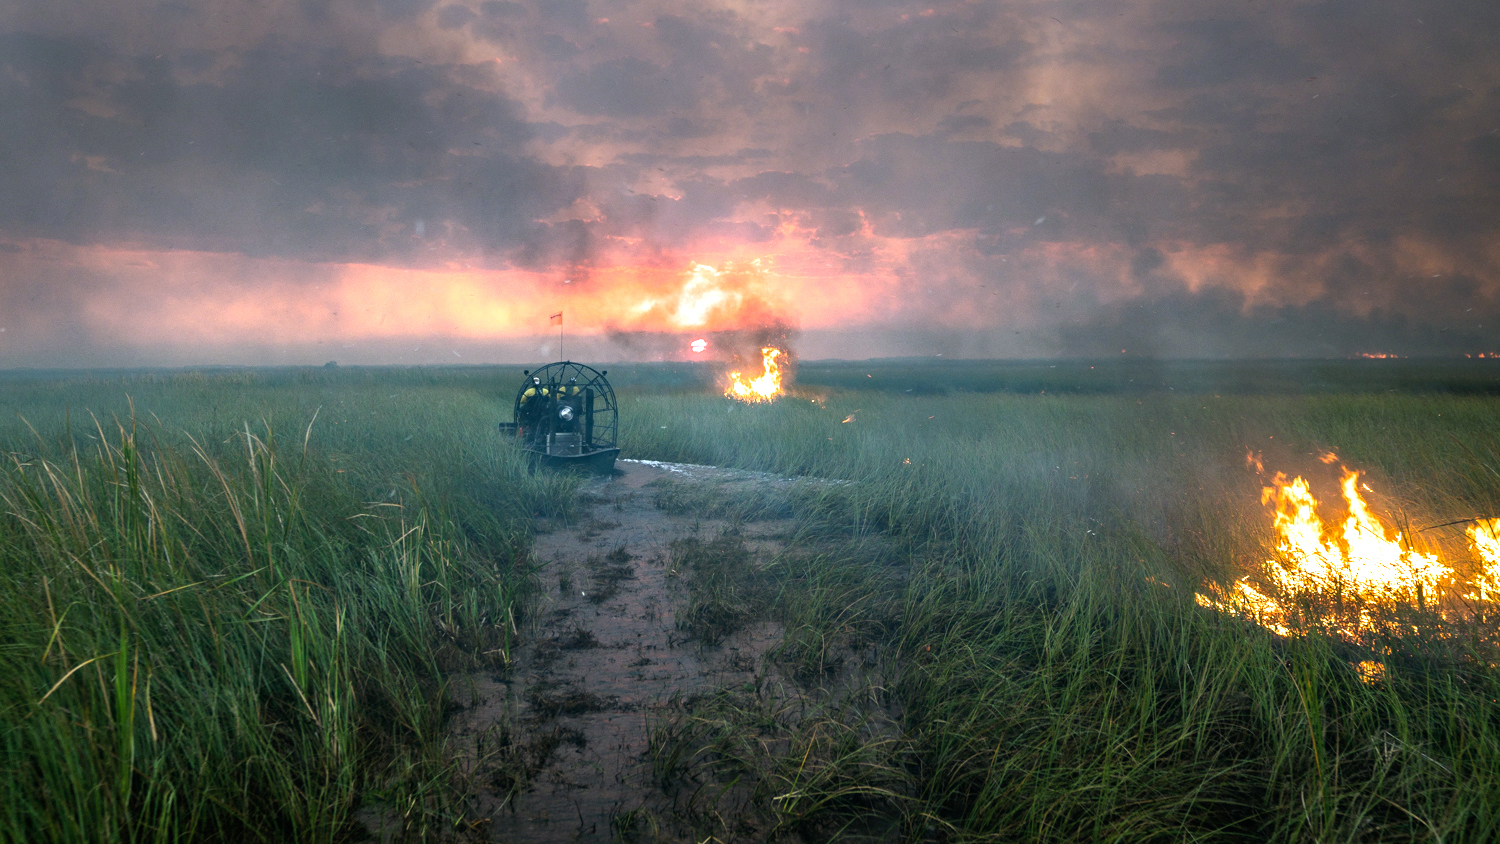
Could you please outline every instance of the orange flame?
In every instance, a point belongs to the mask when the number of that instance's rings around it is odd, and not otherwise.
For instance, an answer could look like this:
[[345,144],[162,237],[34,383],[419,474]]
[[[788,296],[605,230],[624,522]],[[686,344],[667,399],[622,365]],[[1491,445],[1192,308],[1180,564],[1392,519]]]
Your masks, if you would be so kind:
[[1466,531],[1471,543],[1471,548],[1483,566],[1476,577],[1476,591],[1471,597],[1485,601],[1500,603],[1500,517],[1477,521],[1469,526]]
[[776,359],[783,354],[782,350],[772,347],[764,347],[762,351],[763,375],[747,380],[743,379],[741,372],[736,371],[729,373],[729,383],[724,393],[728,397],[750,402],[763,402],[772,401],[782,393],[782,382],[780,369]]
[[[1315,512],[1318,503],[1304,477],[1289,480],[1280,472],[1262,493],[1262,503],[1274,506],[1277,560],[1268,560],[1256,586],[1244,578],[1227,588],[1212,584],[1194,597],[1200,606],[1245,617],[1278,634],[1288,636],[1313,625],[1352,641],[1360,641],[1360,633],[1376,631],[1375,609],[1427,605],[1448,621],[1470,615],[1476,608],[1472,602],[1500,605],[1500,518],[1474,519],[1466,529],[1473,558],[1479,564],[1468,584],[1461,583],[1457,573],[1435,555],[1416,549],[1402,534],[1379,521],[1361,495],[1360,473],[1343,468],[1340,491],[1349,511],[1337,533],[1326,528]],[[1374,684],[1385,676],[1385,664],[1368,659],[1353,666],[1363,680]],[[1468,601],[1448,601],[1440,590],[1445,580],[1451,593]],[[1334,454],[1321,456],[1324,463],[1339,462]]]
[[1285,561],[1285,566],[1271,565],[1269,571],[1277,586],[1286,592],[1336,590],[1376,602],[1391,601],[1414,604],[1436,597],[1438,582],[1452,572],[1435,557],[1412,549],[1399,532],[1392,531],[1373,514],[1359,491],[1359,472],[1344,469],[1341,481],[1342,495],[1349,509],[1339,539],[1327,538],[1307,481],[1300,477],[1288,483],[1284,474],[1278,473],[1271,486],[1263,489],[1262,502],[1275,504],[1274,524],[1279,536],[1277,549]]
[[1258,474],[1264,474],[1264,467],[1260,455],[1252,450],[1247,449],[1245,459],[1246,469],[1252,469]]
[[[1341,480],[1341,493],[1349,512],[1338,531],[1327,529],[1315,511],[1319,504],[1302,476],[1289,481],[1284,473],[1277,473],[1271,485],[1262,489],[1262,503],[1274,506],[1273,524],[1277,535],[1277,560],[1267,560],[1260,581],[1271,595],[1241,579],[1229,595],[1214,588],[1215,596],[1196,595],[1199,605],[1248,615],[1266,628],[1286,636],[1298,625],[1294,606],[1303,599],[1339,608],[1332,617],[1317,619],[1341,635],[1352,639],[1371,624],[1370,607],[1380,605],[1437,605],[1440,582],[1454,572],[1434,555],[1414,548],[1402,534],[1381,522],[1361,495],[1360,473],[1344,468]],[[1324,462],[1338,462],[1333,454],[1323,455]],[[1500,551],[1500,533],[1495,544]]]
[[1206,596],[1201,593],[1195,593],[1195,601],[1201,606],[1223,612],[1237,613],[1248,616],[1264,627],[1283,636],[1291,635],[1291,628],[1279,620],[1287,617],[1287,610],[1274,599],[1262,593],[1245,580],[1235,582],[1233,594],[1226,596],[1217,588],[1211,589],[1217,597]]

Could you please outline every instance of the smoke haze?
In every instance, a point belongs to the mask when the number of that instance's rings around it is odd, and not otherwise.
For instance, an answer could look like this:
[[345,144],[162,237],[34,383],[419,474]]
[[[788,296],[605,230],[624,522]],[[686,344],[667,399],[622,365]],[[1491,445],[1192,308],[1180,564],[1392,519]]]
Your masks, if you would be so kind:
[[939,354],[978,357],[1141,355],[1169,357],[1475,353],[1500,351],[1500,45],[1500,6],[1485,0],[1427,2],[1128,0],[1120,2],[716,2],[572,0],[318,0],[22,3],[0,11],[0,367],[228,363],[535,361],[556,351],[548,315],[565,311],[569,357],[690,359],[686,341],[795,332],[801,358]]

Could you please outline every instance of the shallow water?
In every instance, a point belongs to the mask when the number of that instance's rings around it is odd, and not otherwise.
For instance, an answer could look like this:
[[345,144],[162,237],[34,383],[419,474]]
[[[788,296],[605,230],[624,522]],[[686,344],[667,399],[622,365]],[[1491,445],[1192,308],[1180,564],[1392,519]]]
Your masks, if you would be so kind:
[[[613,840],[609,824],[612,816],[643,804],[657,790],[645,758],[653,716],[677,699],[724,685],[758,683],[764,654],[780,637],[778,624],[755,622],[716,646],[704,645],[676,629],[675,610],[685,591],[683,576],[670,568],[670,543],[696,533],[706,540],[718,535],[724,525],[657,510],[649,484],[660,479],[733,485],[765,482],[759,475],[694,466],[690,474],[667,465],[621,461],[616,476],[589,482],[582,491],[586,512],[576,525],[538,536],[534,547],[546,593],[509,676],[476,675],[470,678],[476,704],[454,718],[453,743],[469,755],[464,764],[481,787],[470,819],[484,839],[500,842],[603,842]],[[747,545],[760,555],[775,551],[774,537],[786,524],[764,522],[743,527]]]

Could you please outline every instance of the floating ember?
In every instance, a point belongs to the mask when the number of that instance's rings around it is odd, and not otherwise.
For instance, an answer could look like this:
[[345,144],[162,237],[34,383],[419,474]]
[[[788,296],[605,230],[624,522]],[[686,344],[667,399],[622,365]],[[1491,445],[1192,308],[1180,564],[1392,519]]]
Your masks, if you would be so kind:
[[763,372],[760,376],[746,380],[739,371],[729,372],[729,382],[725,390],[725,396],[749,402],[765,402],[772,401],[782,393],[782,380],[777,358],[785,353],[781,350],[773,347],[761,348]]

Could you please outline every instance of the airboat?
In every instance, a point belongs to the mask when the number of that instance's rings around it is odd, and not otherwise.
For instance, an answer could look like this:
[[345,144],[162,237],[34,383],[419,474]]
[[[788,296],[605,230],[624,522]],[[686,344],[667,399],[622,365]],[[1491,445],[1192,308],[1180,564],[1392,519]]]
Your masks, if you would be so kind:
[[612,473],[617,455],[618,417],[615,395],[603,372],[575,362],[563,361],[548,364],[534,371],[525,370],[523,381],[515,397],[512,423],[500,423],[501,431],[514,437],[518,446],[538,464],[552,468],[570,469],[599,474]]

